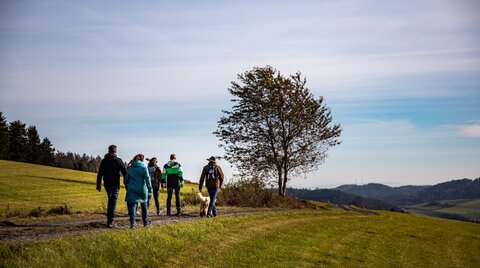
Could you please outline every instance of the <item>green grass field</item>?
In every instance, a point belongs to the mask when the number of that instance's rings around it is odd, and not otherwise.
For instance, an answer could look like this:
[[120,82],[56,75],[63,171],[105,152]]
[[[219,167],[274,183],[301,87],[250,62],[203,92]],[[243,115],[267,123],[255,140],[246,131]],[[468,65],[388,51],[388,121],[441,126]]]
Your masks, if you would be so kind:
[[[75,212],[86,213],[103,213],[106,211],[107,197],[105,191],[100,192],[96,191],[96,174],[65,169],[8,161],[0,160],[0,214],[5,218],[9,216],[22,215],[26,215],[31,211],[39,206],[47,210],[56,206],[65,204]],[[126,190],[122,186],[118,200],[117,209],[118,213],[127,213],[126,203],[124,201]],[[165,208],[166,190],[161,190],[160,198],[162,207]],[[186,184],[182,190],[183,193],[199,186],[191,184]]]
[[[323,210],[296,210],[235,215],[167,224],[161,223],[147,228],[127,229],[121,228],[111,229],[101,228],[78,234],[67,233],[62,236],[31,241],[1,241],[0,246],[0,267],[170,267],[174,266],[187,267],[428,267],[477,267],[480,262],[480,224],[440,219],[401,213],[379,212],[379,217],[329,207]],[[25,214],[39,206],[46,208],[66,204],[75,211],[85,214],[99,212],[103,213],[107,194],[95,190],[95,174],[0,160],[0,213],[10,221],[15,213],[21,214],[18,218],[29,219]],[[118,203],[119,213],[126,213],[124,199],[125,191],[122,187]],[[190,189],[196,185],[186,185],[184,192]],[[161,192],[163,206],[166,193]],[[220,215],[227,208],[221,208]]]
[[171,267],[175,266],[186,267],[370,267],[478,267],[480,260],[480,225],[476,224],[389,212],[381,212],[379,216],[366,216],[350,212],[334,211],[299,211],[289,212],[263,213],[201,220],[192,222],[153,226],[149,228],[126,229],[66,237],[38,242],[28,242],[6,243],[0,245],[0,267]]
[[480,221],[480,199],[473,199],[465,200],[446,200],[430,203],[426,203],[410,206],[409,205],[408,210],[415,213],[428,215],[442,217],[447,217],[450,215],[456,216],[457,215],[462,217],[468,220],[475,220]]

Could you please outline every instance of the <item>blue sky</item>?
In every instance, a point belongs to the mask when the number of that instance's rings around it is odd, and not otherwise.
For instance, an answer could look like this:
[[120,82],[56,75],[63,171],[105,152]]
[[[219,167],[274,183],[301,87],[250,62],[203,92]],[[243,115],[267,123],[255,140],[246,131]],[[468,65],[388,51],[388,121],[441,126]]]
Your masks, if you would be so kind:
[[[231,108],[227,89],[238,74],[257,66],[272,65],[286,75],[299,71],[307,78],[307,85],[316,96],[324,96],[334,118],[343,128],[342,144],[330,150],[325,162],[316,172],[292,179],[291,186],[326,187],[347,183],[432,184],[452,179],[480,177],[480,2],[456,1],[186,1],[146,1],[141,4],[131,1],[1,1],[0,6],[0,109],[10,121],[19,119],[28,124],[36,125],[41,135],[49,137],[58,150],[103,155],[110,143],[118,144],[121,158],[128,161],[136,152],[166,160],[173,151],[184,167],[187,179],[197,180],[206,157],[223,154],[213,133],[222,110]],[[227,162],[221,161],[230,178],[233,171]]]

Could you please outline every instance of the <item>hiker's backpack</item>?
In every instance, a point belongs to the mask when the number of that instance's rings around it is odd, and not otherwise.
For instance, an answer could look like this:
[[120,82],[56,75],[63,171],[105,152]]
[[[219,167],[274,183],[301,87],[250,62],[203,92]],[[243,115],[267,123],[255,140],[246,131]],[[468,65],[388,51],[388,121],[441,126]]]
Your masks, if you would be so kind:
[[211,181],[214,181],[216,177],[216,166],[215,164],[211,164],[210,166],[209,164],[209,171],[208,169],[207,179]]
[[158,178],[156,176],[157,167],[155,166],[150,166],[152,167],[148,167],[148,169],[150,177],[152,183],[154,183],[158,182]]

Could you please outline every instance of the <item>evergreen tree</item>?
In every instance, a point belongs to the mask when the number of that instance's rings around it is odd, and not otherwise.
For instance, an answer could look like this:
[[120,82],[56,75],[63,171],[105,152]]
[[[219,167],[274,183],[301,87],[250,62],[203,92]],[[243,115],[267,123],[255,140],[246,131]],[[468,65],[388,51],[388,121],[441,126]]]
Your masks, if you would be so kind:
[[2,112],[0,110],[0,159],[9,159],[9,134],[8,123]]
[[41,149],[41,144],[39,135],[35,126],[29,126],[27,130],[27,162],[32,163],[36,163],[36,164],[40,163]]
[[39,164],[48,165],[53,166],[55,163],[55,149],[49,139],[45,137],[42,142],[40,146],[40,159]]
[[17,161],[25,162],[27,159],[27,142],[28,140],[27,135],[26,124],[23,124],[19,119],[10,123],[9,128],[9,144],[10,160]]

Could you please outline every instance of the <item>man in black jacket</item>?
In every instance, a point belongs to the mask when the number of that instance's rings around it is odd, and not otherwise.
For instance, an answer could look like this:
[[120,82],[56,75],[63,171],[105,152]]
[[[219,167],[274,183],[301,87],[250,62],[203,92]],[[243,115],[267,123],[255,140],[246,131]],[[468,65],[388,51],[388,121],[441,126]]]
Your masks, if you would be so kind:
[[110,228],[114,227],[113,222],[120,185],[120,172],[125,178],[126,174],[126,170],[124,162],[116,156],[117,148],[115,145],[110,145],[108,148],[108,154],[105,155],[101,162],[97,176],[97,185],[96,189],[100,192],[101,188],[102,177],[103,178],[105,190],[108,196],[107,215],[107,224]]

